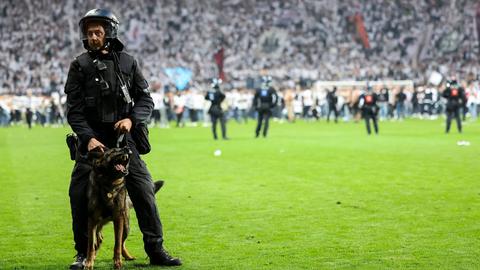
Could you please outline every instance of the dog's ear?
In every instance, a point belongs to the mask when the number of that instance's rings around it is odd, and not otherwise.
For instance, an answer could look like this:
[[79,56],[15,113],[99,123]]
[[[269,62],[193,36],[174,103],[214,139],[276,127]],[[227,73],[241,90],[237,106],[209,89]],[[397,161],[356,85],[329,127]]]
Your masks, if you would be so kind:
[[93,161],[102,157],[103,157],[104,153],[104,150],[99,146],[93,149],[88,152],[87,157],[90,162],[94,162]]

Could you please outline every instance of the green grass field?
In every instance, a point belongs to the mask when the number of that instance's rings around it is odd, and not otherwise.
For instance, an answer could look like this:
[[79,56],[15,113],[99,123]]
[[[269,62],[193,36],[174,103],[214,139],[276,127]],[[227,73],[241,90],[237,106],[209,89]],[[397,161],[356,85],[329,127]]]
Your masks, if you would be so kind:
[[[334,124],[318,123],[272,124],[269,138],[253,139],[254,124],[240,125],[230,122],[228,126],[230,141],[212,141],[209,128],[151,129],[153,152],[144,157],[154,178],[167,180],[157,197],[165,233],[165,244],[170,253],[183,259],[184,265],[175,269],[480,269],[480,123],[467,123],[464,134],[443,134],[443,120],[432,121],[408,120],[404,122],[381,122],[381,136],[367,136],[363,123]],[[72,166],[64,140],[68,128],[37,128],[14,127],[0,129],[0,269],[66,269],[74,254],[68,193],[69,177]],[[137,261],[126,263],[124,269],[162,269],[148,266],[141,235],[133,210],[131,232],[126,244]],[[112,269],[113,225],[105,229],[105,240],[96,262],[96,269]],[[471,146],[457,146],[459,140],[468,140]],[[223,154],[216,158],[212,152],[220,148]]]

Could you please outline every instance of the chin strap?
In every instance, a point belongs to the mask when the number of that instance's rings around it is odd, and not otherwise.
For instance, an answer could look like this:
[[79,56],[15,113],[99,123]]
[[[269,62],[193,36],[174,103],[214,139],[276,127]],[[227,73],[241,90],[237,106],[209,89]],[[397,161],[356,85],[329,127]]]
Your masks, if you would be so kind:
[[88,51],[94,53],[98,53],[104,50],[110,51],[109,50],[111,46],[110,45],[110,41],[106,41],[102,47],[96,50],[91,49],[89,45],[88,47],[89,47]]

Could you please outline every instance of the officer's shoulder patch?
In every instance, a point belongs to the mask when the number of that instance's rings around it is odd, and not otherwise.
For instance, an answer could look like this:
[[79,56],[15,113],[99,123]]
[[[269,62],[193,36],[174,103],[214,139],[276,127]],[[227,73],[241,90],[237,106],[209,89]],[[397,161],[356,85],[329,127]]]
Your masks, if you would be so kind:
[[150,92],[149,88],[145,88],[142,90],[144,93],[149,95],[150,93]]

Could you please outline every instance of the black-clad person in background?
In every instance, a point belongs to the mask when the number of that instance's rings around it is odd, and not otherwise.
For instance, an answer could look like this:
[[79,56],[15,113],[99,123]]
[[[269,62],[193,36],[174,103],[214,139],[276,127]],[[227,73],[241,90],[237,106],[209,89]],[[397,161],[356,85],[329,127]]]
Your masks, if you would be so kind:
[[402,87],[395,97],[396,101],[396,106],[397,119],[404,119],[405,117],[405,104],[407,97],[405,93],[404,92],[404,88]]
[[338,113],[339,115],[337,108],[338,96],[337,98],[336,92],[337,88],[333,86],[333,90],[328,92],[326,98],[328,103],[328,107],[327,122],[331,121],[330,120],[330,116],[333,111],[334,114],[334,119],[335,123],[338,123]]
[[217,125],[217,122],[220,122],[222,134],[222,138],[225,140],[229,139],[226,134],[226,120],[225,115],[221,106],[221,104],[224,100],[226,96],[220,89],[220,85],[222,81],[221,79],[214,79],[211,86],[211,90],[206,93],[205,99],[211,102],[211,105],[208,111],[210,115],[212,123],[212,131],[214,139],[217,140],[218,138],[216,129]]
[[258,119],[257,126],[255,132],[256,137],[259,137],[262,127],[263,122],[263,136],[266,137],[268,132],[269,124],[269,120],[272,114],[272,110],[276,105],[278,100],[278,96],[275,89],[271,85],[273,79],[269,76],[264,76],[262,79],[262,83],[261,88],[257,90],[254,96],[253,103],[257,111],[258,115]]
[[464,105],[466,103],[466,99],[465,90],[459,85],[455,79],[447,81],[445,90],[443,91],[442,96],[447,99],[446,112],[447,116],[446,125],[446,133],[449,133],[452,119],[455,118],[457,123],[457,129],[460,134],[462,131],[462,125],[460,117],[460,110]]
[[371,87],[367,87],[367,91],[360,96],[359,99],[359,107],[361,108],[363,117],[364,117],[368,134],[370,135],[371,133],[370,121],[374,122],[373,123],[375,133],[378,134],[379,131],[378,126],[377,116],[378,110],[377,102],[378,98],[376,93],[374,93]]

